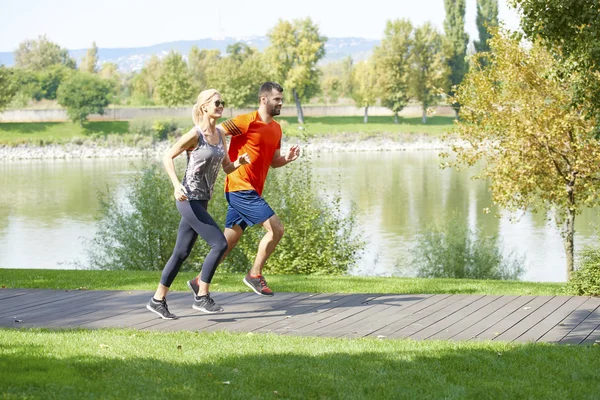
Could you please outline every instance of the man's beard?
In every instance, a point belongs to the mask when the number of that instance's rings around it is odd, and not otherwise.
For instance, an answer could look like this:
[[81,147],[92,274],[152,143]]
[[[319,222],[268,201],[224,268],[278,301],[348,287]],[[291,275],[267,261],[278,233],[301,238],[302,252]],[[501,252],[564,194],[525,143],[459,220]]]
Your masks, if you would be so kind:
[[268,110],[267,110],[269,115],[271,116],[275,116],[280,115],[281,109],[282,108],[276,105],[269,105]]

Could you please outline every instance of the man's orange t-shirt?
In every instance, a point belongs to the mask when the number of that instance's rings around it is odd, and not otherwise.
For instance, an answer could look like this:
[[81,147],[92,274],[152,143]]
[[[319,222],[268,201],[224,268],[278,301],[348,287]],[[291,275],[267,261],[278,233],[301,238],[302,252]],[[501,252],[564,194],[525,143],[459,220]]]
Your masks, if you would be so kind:
[[220,124],[231,136],[228,154],[232,162],[236,160],[240,154],[247,153],[251,160],[250,164],[240,166],[237,170],[227,175],[225,182],[225,192],[232,192],[246,190],[254,190],[261,195],[271,162],[276,150],[280,149],[281,145],[282,130],[278,122],[274,120],[268,124],[262,121],[257,110],[250,113],[237,116]]

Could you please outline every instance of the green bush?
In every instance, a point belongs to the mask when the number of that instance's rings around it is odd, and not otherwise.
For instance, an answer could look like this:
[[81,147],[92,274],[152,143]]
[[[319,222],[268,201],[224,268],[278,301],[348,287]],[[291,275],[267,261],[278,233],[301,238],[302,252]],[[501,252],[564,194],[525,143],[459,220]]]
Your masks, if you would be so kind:
[[[285,235],[265,267],[265,272],[276,273],[324,274],[343,273],[354,265],[364,244],[356,230],[356,213],[353,208],[346,216],[341,211],[339,197],[325,199],[317,196],[318,186],[312,177],[309,159],[301,159],[279,170],[272,170],[263,194],[285,225]],[[89,244],[90,267],[104,269],[151,270],[161,270],[170,256],[175,243],[180,216],[174,204],[172,186],[162,167],[155,162],[146,161],[140,171],[132,176],[126,187],[125,202],[119,199],[119,192],[107,192],[100,194],[101,206],[97,233]],[[231,272],[247,272],[252,265],[259,243],[265,231],[259,226],[247,229],[239,243],[219,268]],[[222,188],[225,174],[220,173],[215,188],[215,194],[209,205],[209,212],[221,227],[224,223],[227,207]],[[209,247],[202,240],[198,240],[189,258],[182,266],[182,270],[199,270]]]
[[[164,171],[158,163],[146,161],[144,167],[131,177],[125,189],[124,202],[120,199],[120,190],[103,192],[100,196],[100,216],[95,237],[91,241],[89,251],[91,268],[108,269],[141,270],[162,270],[172,253],[175,243],[180,216],[175,206],[171,185]],[[193,268],[198,265],[198,259],[192,255],[184,267]]]
[[154,120],[146,118],[137,118],[129,122],[129,126],[128,133],[144,136],[151,137],[154,142],[180,136],[183,132],[189,129],[190,122],[174,119],[162,119]]
[[600,296],[600,248],[598,247],[586,246],[578,255],[578,267],[572,274],[571,278],[565,287],[565,292],[572,295],[589,296]]
[[470,230],[463,218],[453,215],[440,227],[433,225],[417,236],[417,245],[412,251],[414,265],[419,277],[446,278],[491,279],[508,280],[518,279],[523,272],[523,259],[516,258],[512,253],[507,257],[503,257],[502,246],[497,237],[489,237],[481,236],[479,232]]
[[155,136],[154,135],[153,123],[151,119],[143,118],[136,118],[128,122],[128,133],[151,137]]

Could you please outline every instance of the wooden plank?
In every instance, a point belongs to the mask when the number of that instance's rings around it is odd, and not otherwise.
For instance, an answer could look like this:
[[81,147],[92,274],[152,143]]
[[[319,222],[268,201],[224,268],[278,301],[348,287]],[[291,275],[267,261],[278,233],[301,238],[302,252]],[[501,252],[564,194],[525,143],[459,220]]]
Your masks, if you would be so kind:
[[517,342],[536,342],[579,306],[587,300],[587,297],[567,297],[567,301],[541,321],[515,339]]
[[325,294],[318,299],[312,301],[313,304],[308,304],[302,307],[302,318],[296,318],[293,316],[254,330],[256,332],[265,332],[282,333],[292,329],[297,329],[324,318],[331,314],[332,310],[340,306],[356,301],[358,295],[338,294]]
[[[89,323],[96,321],[105,320],[105,324],[111,318],[133,310],[143,304],[147,297],[146,293],[133,293],[129,291],[109,291],[107,297],[103,297],[97,301],[92,302],[86,305],[81,306],[76,312],[70,313],[65,316],[62,326],[82,327]],[[51,322],[48,325],[49,327],[60,326],[55,323]],[[106,325],[100,324],[96,327],[113,327],[110,325]]]
[[327,333],[328,326],[343,319],[371,308],[374,306],[369,304],[369,301],[378,297],[380,295],[364,294],[353,294],[350,301],[343,304],[334,303],[332,308],[320,314],[318,320],[307,324],[303,324],[295,329],[288,329],[281,333],[287,335],[297,335],[318,336]]
[[525,296],[523,297],[518,297],[495,310],[490,310],[492,314],[490,314],[476,323],[461,331],[457,334],[446,338],[457,341],[466,340],[470,340],[478,335],[504,318],[522,307],[533,299],[534,297]]
[[380,305],[377,311],[370,312],[368,316],[362,318],[359,324],[345,325],[341,325],[336,329],[330,330],[328,336],[333,337],[356,338],[366,336],[388,325],[397,319],[398,314],[413,305],[423,301],[433,295],[386,295],[376,299],[376,303]]
[[538,341],[552,343],[558,343],[562,339],[578,325],[595,309],[600,305],[600,299],[596,298],[588,298],[557,325],[541,337]]
[[386,326],[371,333],[367,336],[388,337],[394,333],[408,325],[442,309],[449,306],[457,301],[459,301],[466,297],[463,295],[438,294],[428,298],[405,309],[394,315],[394,320]]
[[306,293],[301,296],[290,299],[286,302],[282,302],[279,307],[275,307],[271,310],[261,313],[255,318],[239,322],[230,328],[234,331],[252,332],[264,327],[268,327],[278,322],[288,319],[306,315],[313,312],[313,310],[330,301],[332,295],[326,294],[322,294]]
[[493,338],[493,340],[504,341],[513,341],[519,337],[539,323],[545,318],[549,316],[567,301],[569,297],[563,296],[556,296],[531,313],[511,327],[500,334]]
[[338,337],[343,332],[350,330],[356,331],[358,328],[367,324],[369,319],[392,307],[398,308],[385,303],[387,302],[381,296],[374,299],[369,300],[358,306],[346,310],[339,313],[335,319],[328,318],[319,321],[317,329],[313,331],[312,335],[332,337]]
[[539,296],[537,297],[529,297],[530,301],[522,307],[514,311],[497,322],[471,340],[481,341],[482,340],[492,340],[511,328],[551,300],[554,296]]
[[[190,318],[194,321],[194,330],[202,330],[206,327],[218,323],[232,322],[245,317],[247,318],[252,316],[257,312],[277,304],[275,297],[260,296],[253,293],[243,293],[227,304],[227,311],[216,314],[208,314],[193,309],[188,305],[187,311],[179,312],[179,320],[171,321],[167,321],[160,319],[155,320],[149,324],[139,325],[135,325],[136,329],[147,329],[169,331],[173,331],[180,330],[180,326]],[[277,297],[280,299],[297,294],[293,293],[282,293]]]
[[[414,321],[393,333],[387,336],[390,338],[407,338],[416,335],[418,340],[419,336],[418,333],[424,329],[447,318],[448,317],[471,304],[482,297],[481,295],[471,295],[469,296],[463,296],[458,300],[447,306]],[[440,330],[435,330],[436,332]]]
[[5,289],[0,289],[0,300],[1,304],[4,304],[4,300],[7,299],[20,296],[26,295],[28,292],[24,289],[4,288]]
[[[249,303],[240,301],[239,305],[234,308],[229,307],[225,309],[225,312],[216,314],[206,314],[199,311],[195,310],[195,315],[199,318],[190,318],[175,325],[176,329],[187,329],[207,331],[225,330],[232,331],[250,331],[242,326],[252,327],[263,315],[281,312],[286,312],[282,308],[295,303],[304,298],[313,295],[306,293],[277,293],[277,301],[267,297],[263,303]],[[246,293],[245,298],[254,298],[260,297],[253,293]]]
[[10,316],[29,308],[37,308],[46,306],[58,301],[59,302],[74,296],[77,296],[82,291],[72,291],[52,290],[50,291],[44,291],[42,295],[40,292],[31,292],[25,293],[21,296],[15,296],[2,300],[2,308],[0,312],[0,318],[6,316]]
[[[449,339],[479,322],[494,312],[505,306],[507,304],[517,299],[520,296],[494,296],[495,298],[489,303],[470,314],[458,322],[428,337],[428,339],[441,340]],[[485,296],[489,298],[493,296]]]
[[[469,303],[464,307],[458,310],[438,321],[410,335],[411,339],[420,340],[426,339],[438,333],[446,330],[455,325],[463,325],[463,320],[468,319],[471,315],[487,305],[499,299],[502,296],[495,296],[485,295]],[[424,323],[419,320],[420,325]]]
[[580,343],[580,344],[585,345],[600,345],[600,324],[585,340]]
[[49,325],[53,321],[57,321],[58,326],[70,327],[64,321],[68,315],[76,315],[81,312],[88,305],[98,301],[102,301],[103,298],[109,296],[110,292],[96,291],[79,292],[74,296],[57,301],[34,308],[28,308],[19,312],[16,317],[21,321],[18,326],[25,327],[44,327]]
[[560,340],[559,344],[579,344],[583,342],[590,334],[592,334],[597,327],[600,326],[600,306],[598,306],[579,324],[568,333],[564,338]]
[[[162,321],[169,322],[173,322],[173,320],[163,320],[158,316],[152,312],[146,309],[146,305],[153,293],[138,304],[136,310],[115,318],[111,318],[111,324],[116,324],[120,327],[124,327],[136,329],[142,329],[153,326]],[[196,311],[191,308],[192,295],[188,292],[170,292],[168,298],[169,310],[180,318],[187,318]],[[242,293],[210,293],[213,298],[221,303],[228,298],[233,297],[233,298],[242,296]]]

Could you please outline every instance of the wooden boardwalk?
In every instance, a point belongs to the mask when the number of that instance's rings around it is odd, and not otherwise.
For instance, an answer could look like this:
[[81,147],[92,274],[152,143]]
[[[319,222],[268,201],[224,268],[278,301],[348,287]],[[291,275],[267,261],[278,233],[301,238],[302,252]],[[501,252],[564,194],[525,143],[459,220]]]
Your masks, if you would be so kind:
[[35,327],[60,328],[126,328],[163,331],[203,331],[272,332],[276,334],[351,338],[370,337],[395,339],[400,338],[458,340],[488,340],[514,342],[545,342],[565,344],[589,344],[600,343],[600,298],[561,296],[524,296],[456,295],[334,294],[278,293],[272,298],[258,296],[252,293],[212,293],[214,300],[225,308],[225,312],[217,314],[205,314],[191,308],[192,297],[189,292],[173,292],[168,296],[169,309],[180,317],[176,320],[166,321],[158,318],[144,307],[153,293],[148,291],[78,291],[22,289],[0,289],[0,326],[12,328]]

